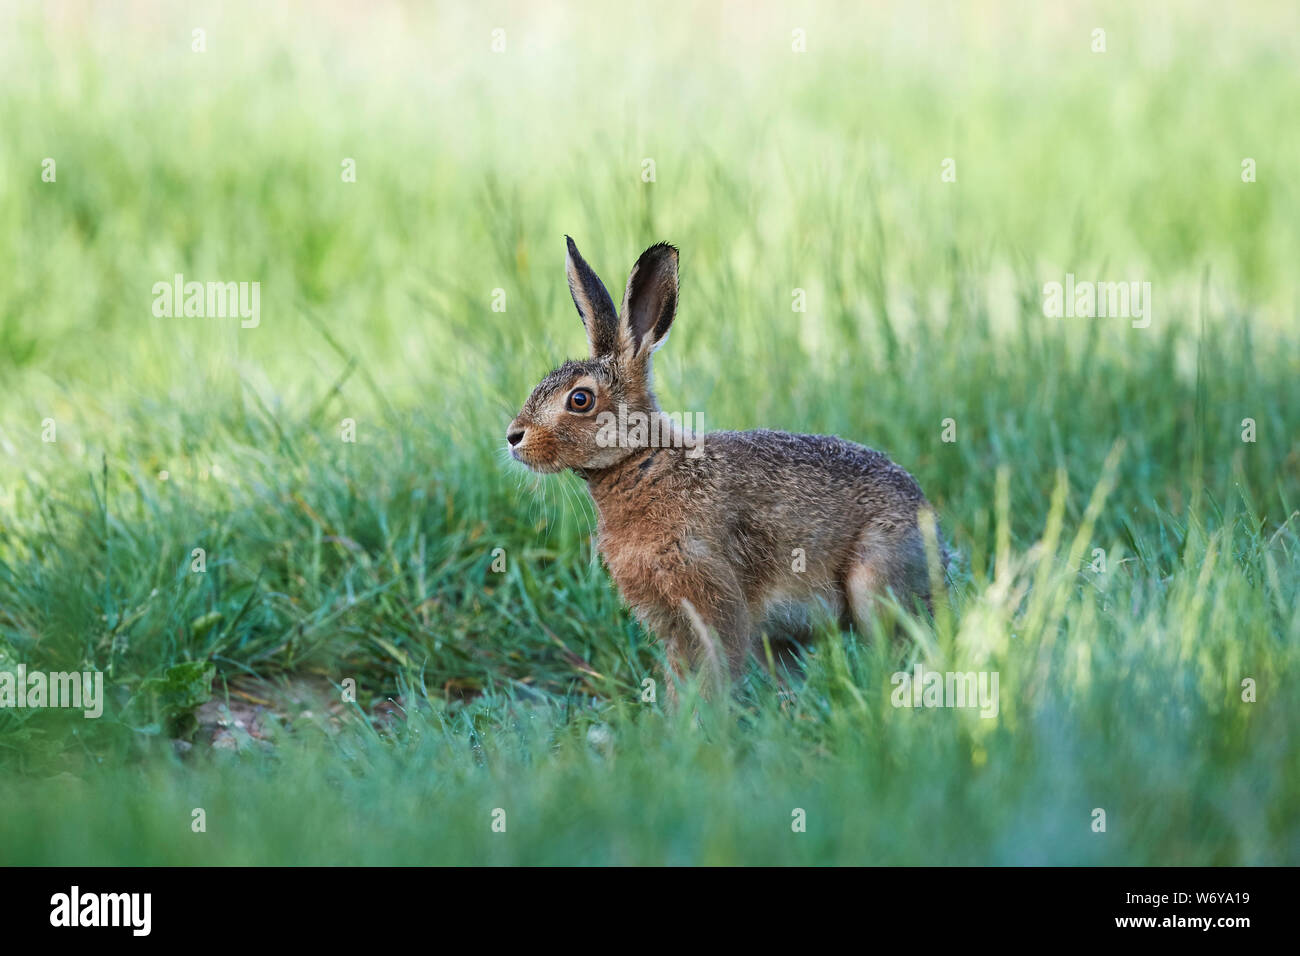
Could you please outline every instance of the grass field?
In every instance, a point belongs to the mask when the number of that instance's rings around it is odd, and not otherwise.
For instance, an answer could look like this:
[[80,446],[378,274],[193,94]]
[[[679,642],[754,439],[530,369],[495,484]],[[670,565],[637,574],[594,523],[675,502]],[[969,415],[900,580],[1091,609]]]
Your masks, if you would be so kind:
[[[1300,126],[1300,18],[1293,4],[1196,2],[1131,5],[588,4],[402,5],[9,4],[0,9],[0,260],[0,670],[104,672],[103,717],[44,709],[0,708],[0,863],[1300,864]],[[642,700],[643,679],[663,680],[656,647],[622,605],[593,549],[594,512],[578,477],[527,475],[503,455],[504,428],[541,375],[585,346],[562,274],[566,232],[617,295],[638,252],[661,238],[682,248],[682,308],[655,371],[663,407],[703,412],[707,426],[833,433],[883,450],[918,477],[959,557],[935,619],[903,624],[904,638],[826,633],[799,673],[777,681],[758,665],[730,694],[672,709]],[[939,670],[998,672],[999,713],[893,707],[891,676],[918,663]],[[1066,278],[1150,282],[1150,320],[1046,316],[1043,286]],[[156,316],[154,287],[185,280],[260,283],[259,319]]]

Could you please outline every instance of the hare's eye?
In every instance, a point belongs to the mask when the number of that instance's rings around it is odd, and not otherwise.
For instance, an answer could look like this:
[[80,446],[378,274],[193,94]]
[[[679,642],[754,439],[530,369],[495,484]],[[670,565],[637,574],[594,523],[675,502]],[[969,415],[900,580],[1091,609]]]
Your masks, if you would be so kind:
[[584,388],[579,388],[574,390],[569,394],[567,402],[568,410],[579,413],[588,411],[594,406],[595,396],[591,390]]

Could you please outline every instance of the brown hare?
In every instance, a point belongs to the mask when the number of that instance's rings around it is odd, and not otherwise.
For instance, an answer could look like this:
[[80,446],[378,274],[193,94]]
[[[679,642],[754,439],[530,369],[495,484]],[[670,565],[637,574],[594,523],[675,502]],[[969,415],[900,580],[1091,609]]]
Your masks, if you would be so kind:
[[[764,430],[692,434],[660,410],[652,388],[652,354],[667,340],[678,304],[678,250],[663,242],[646,249],[633,268],[618,312],[605,287],[567,236],[567,283],[590,342],[590,359],[566,362],[542,380],[506,431],[511,456],[539,473],[573,470],[585,481],[598,513],[598,547],[616,584],[639,620],[663,642],[670,665],[679,676],[687,669],[735,676],[744,666],[766,624],[800,619],[799,610],[821,604],[842,618],[864,626],[876,598],[891,589],[902,603],[930,602],[928,564],[917,512],[928,504],[915,479],[881,453],[839,438]],[[939,556],[946,567],[948,554],[939,542]]]

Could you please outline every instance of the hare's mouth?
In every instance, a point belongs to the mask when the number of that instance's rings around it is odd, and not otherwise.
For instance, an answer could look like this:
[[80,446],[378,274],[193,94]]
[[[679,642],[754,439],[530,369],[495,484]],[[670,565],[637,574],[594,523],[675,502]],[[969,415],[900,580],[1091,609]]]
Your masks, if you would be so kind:
[[521,463],[534,472],[545,474],[556,473],[564,470],[564,465],[553,462],[538,461],[532,458],[524,451],[517,447],[510,448],[510,454],[513,459]]

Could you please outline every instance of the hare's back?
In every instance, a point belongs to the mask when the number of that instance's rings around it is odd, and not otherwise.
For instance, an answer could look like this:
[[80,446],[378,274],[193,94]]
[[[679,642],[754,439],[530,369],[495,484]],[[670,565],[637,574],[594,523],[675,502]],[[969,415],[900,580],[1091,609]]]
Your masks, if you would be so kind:
[[823,507],[874,512],[885,509],[913,513],[925,500],[916,479],[881,452],[834,436],[797,434],[768,430],[709,433],[704,438],[704,454],[717,468],[717,477],[728,493],[739,495],[753,503],[765,501],[773,504],[818,509]]

